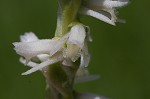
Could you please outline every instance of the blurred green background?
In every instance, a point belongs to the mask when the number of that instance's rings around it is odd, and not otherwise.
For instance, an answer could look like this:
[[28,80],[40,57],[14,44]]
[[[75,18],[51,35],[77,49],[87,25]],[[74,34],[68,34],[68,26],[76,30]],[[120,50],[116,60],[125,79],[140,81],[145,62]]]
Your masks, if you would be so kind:
[[[76,85],[76,90],[81,91],[91,92],[106,96],[112,99],[150,99],[150,12],[149,14],[150,6],[149,7],[150,1],[146,0],[131,0],[131,3],[127,7],[120,9],[119,17],[126,19],[127,23],[123,24],[117,23],[117,26],[112,26],[98,20],[90,17],[84,16],[81,19],[83,23],[91,27],[91,34],[94,40],[89,45],[90,52],[92,56],[92,59],[88,68],[91,74],[97,74],[101,76],[100,80],[80,84]],[[45,91],[45,82],[44,78],[40,72],[33,73],[32,75],[24,76],[19,75],[30,68],[26,67],[19,63],[19,55],[17,55],[13,49],[12,43],[19,40],[19,36],[25,32],[33,32],[41,38],[49,38],[53,37],[55,29],[56,24],[57,6],[57,0],[0,0],[0,64],[0,99],[44,99]]]

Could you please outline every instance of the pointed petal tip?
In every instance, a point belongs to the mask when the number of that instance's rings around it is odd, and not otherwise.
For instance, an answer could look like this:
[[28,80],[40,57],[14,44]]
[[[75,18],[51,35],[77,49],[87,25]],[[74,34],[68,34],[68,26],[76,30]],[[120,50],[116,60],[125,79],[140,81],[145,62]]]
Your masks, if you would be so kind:
[[24,76],[25,76],[29,74],[30,73],[25,72],[20,74]]
[[117,7],[123,7],[128,5],[130,3],[127,1],[125,2],[119,2],[121,3],[116,6]]
[[13,44],[12,42],[13,46],[17,47],[15,46],[19,43],[18,42],[14,42]]
[[[112,21],[109,23],[108,24],[115,26],[116,26],[115,22]],[[107,23],[107,22],[106,21],[106,23]]]
[[27,75],[42,69],[43,68],[50,65],[62,60],[62,58],[60,57],[56,58],[54,58],[50,60],[49,59],[35,66],[27,71],[21,74],[23,75]]
[[125,6],[129,4],[129,1],[124,1],[126,2],[122,2],[122,6]]

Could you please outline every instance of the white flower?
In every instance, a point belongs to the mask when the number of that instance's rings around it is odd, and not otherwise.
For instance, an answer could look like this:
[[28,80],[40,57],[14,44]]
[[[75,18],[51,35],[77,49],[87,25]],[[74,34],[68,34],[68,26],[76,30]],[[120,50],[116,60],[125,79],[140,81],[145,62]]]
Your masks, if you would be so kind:
[[[88,52],[87,43],[87,41],[86,36],[89,34],[87,34],[84,26],[82,25],[76,25],[72,27],[69,33],[70,34],[66,44],[67,44],[67,47],[64,51],[64,56],[67,60],[68,58],[70,59],[74,62],[80,57],[81,57],[80,66],[86,66],[84,67],[88,66],[90,60],[90,56]],[[67,64],[66,61],[65,63]],[[69,62],[68,64],[70,64]]]
[[81,7],[80,13],[83,14],[91,16],[103,21],[109,24],[114,25],[116,24],[114,23],[120,20],[116,17],[116,15],[115,8],[122,7],[128,4],[128,0],[86,0],[85,2],[84,0],[83,7]]
[[[21,75],[26,75],[36,71],[39,70],[40,70],[46,66],[50,65],[59,61],[62,61],[63,59],[62,54],[58,53],[54,55],[51,58],[50,56],[50,52],[54,47],[60,40],[48,39],[39,40],[35,35],[36,34],[30,33],[25,33],[25,35],[20,36],[20,38],[21,42],[16,42],[12,44],[16,47],[14,49],[16,50],[17,54],[21,55],[21,56],[25,58],[20,58],[20,62],[33,68],[24,73]],[[33,61],[31,61],[31,59],[33,60],[37,58],[41,62],[40,64]],[[60,49],[62,48],[60,46],[59,49],[57,49],[58,52],[59,50]],[[63,45],[59,45],[61,46]]]
[[84,46],[85,36],[86,38],[86,33],[85,28],[81,25],[76,25],[72,27],[69,33],[70,35],[67,41],[67,47],[64,53],[64,55],[66,58],[70,58],[74,63],[78,58],[79,56],[80,58],[81,50],[82,50]]
[[84,67],[88,66],[90,60],[90,56],[88,52],[87,44],[86,43],[87,41],[86,36],[89,34],[87,34],[84,26],[82,25],[76,25],[72,27],[71,27],[70,31],[67,34],[60,38],[56,37],[55,37],[51,39],[43,39],[41,40],[36,37],[34,33],[25,33],[25,35],[20,36],[20,41],[22,42],[16,42],[12,44],[16,47],[14,48],[16,52],[16,53],[23,57],[20,58],[20,62],[24,64],[25,65],[29,65],[27,66],[32,67],[31,69],[24,73],[21,74],[23,75],[27,75],[48,66],[57,62],[63,62],[61,63],[67,66],[72,66],[73,62],[74,62],[79,59],[80,56],[81,62],[80,66]]
[[41,54],[49,54],[49,52],[57,42],[57,41],[49,39],[46,39],[40,40],[34,35],[36,34],[29,32],[31,33],[25,33],[25,35],[20,36],[20,38],[21,42],[16,42],[12,44],[16,47],[14,49],[16,50],[17,54],[18,54],[24,57],[28,60],[29,60],[34,57]]

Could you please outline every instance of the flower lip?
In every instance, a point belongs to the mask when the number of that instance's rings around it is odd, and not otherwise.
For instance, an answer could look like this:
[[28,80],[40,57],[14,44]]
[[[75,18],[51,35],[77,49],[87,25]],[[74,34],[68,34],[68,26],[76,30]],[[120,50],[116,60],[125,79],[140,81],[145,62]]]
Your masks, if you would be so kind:
[[81,52],[84,46],[84,44],[86,37],[86,33],[87,35],[85,27],[83,25],[79,24],[75,25],[71,28],[71,29],[69,33],[70,34],[66,44],[67,44],[67,48],[63,51],[64,53],[63,54],[65,55],[62,55],[66,58],[69,58],[70,59],[74,62],[81,56]]

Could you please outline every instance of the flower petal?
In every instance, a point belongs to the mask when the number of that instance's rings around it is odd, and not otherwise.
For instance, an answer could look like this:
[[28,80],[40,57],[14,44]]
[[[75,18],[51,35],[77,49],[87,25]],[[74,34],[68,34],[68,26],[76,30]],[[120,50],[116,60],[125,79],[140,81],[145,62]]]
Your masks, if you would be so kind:
[[48,60],[41,63],[29,70],[21,74],[23,75],[27,75],[37,71],[45,67],[55,63],[63,60],[63,57],[61,56],[57,57],[54,57],[50,59],[48,59]]
[[74,25],[71,29],[69,33],[70,34],[67,42],[67,47],[63,52],[63,54],[65,58],[69,58],[70,59],[74,62],[80,57],[81,51],[84,45],[84,41],[86,36],[86,31],[84,27],[85,26],[79,25]]
[[48,40],[40,40],[32,42],[16,42],[12,44],[16,47],[14,49],[16,50],[17,54],[18,54],[24,57],[29,60],[33,57],[38,55],[41,54],[48,54],[51,49],[53,48],[56,43],[54,40],[50,40],[46,39]]
[[26,60],[21,57],[19,60],[21,63],[30,67],[34,67],[39,64],[36,63],[31,61],[30,60],[27,64]]
[[51,57],[53,55],[60,50],[66,42],[69,36],[69,33],[68,33],[65,35],[58,41],[57,42],[50,51],[50,53],[49,51]]
[[39,40],[37,36],[33,33],[32,32],[29,32],[25,33],[25,34],[20,36],[21,43],[22,42],[30,42]]
[[50,56],[47,54],[39,54],[41,55],[37,55],[37,58],[42,62],[47,60],[47,58],[48,60]]
[[89,7],[87,8],[96,9],[102,9],[100,10],[105,9],[116,7],[122,7],[128,4],[128,0],[125,1],[121,0],[89,0],[85,1],[85,6]]
[[72,27],[70,31],[70,35],[68,40],[67,43],[68,44],[75,44],[79,47],[82,48],[84,45],[84,41],[86,36],[86,32],[84,27],[81,25],[76,25]]
[[81,14],[88,15],[96,18],[109,24],[114,25],[116,24],[106,16],[102,14],[87,8],[83,7],[82,7],[80,11]]
[[105,0],[103,3],[103,5],[107,8],[120,7],[122,7],[128,4],[128,2],[115,1],[111,0]]

